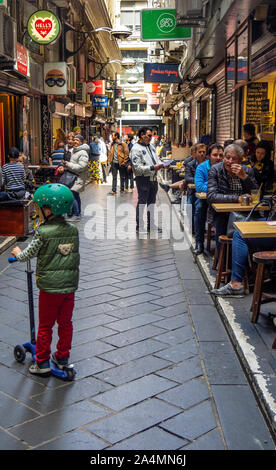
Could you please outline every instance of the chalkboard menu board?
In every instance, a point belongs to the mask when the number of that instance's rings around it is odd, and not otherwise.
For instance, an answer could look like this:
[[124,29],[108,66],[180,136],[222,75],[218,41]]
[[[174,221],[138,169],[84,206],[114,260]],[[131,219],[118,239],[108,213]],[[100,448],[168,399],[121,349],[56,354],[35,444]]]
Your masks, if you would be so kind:
[[246,123],[260,124],[262,112],[262,102],[267,99],[268,93],[268,82],[256,82],[248,85],[247,88],[247,92],[246,115]]

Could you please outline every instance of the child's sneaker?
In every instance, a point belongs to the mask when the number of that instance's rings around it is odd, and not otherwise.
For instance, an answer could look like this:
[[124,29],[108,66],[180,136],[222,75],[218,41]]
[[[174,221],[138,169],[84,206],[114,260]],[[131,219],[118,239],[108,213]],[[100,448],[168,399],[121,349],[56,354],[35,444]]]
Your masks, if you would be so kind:
[[38,363],[36,362],[32,364],[29,368],[29,372],[32,374],[41,376],[46,377],[50,375],[51,375],[51,370],[49,361],[45,361]]
[[52,361],[59,369],[63,369],[63,367],[68,365],[68,358],[57,358],[54,353],[52,356]]

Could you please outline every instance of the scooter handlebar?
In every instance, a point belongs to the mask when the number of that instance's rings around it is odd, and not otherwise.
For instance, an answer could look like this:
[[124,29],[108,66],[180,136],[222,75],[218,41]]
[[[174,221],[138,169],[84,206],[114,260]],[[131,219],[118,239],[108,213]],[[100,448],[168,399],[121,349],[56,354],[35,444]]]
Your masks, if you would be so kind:
[[11,263],[13,263],[17,261],[16,257],[11,256],[11,257],[8,258],[8,262]]

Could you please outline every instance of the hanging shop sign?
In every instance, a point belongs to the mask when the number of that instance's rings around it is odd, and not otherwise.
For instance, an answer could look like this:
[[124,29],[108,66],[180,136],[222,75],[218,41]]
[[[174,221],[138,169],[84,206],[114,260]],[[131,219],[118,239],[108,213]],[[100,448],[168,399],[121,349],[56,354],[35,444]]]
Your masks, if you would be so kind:
[[176,19],[176,9],[142,9],[141,12],[141,37],[142,41],[163,41],[189,39],[191,38],[191,28],[187,27],[177,26]]
[[21,44],[17,43],[17,51],[16,62],[14,66],[14,70],[15,70],[19,73],[27,77],[30,77],[30,64],[29,51],[24,47]]
[[92,104],[94,107],[98,107],[107,108],[108,106],[108,97],[106,96],[93,96],[92,100]]
[[59,18],[55,14],[50,11],[46,10],[38,10],[31,15],[28,20],[27,25],[27,31],[31,39],[35,42],[41,45],[48,45],[54,43],[59,37],[61,33],[61,24]]
[[154,105],[158,105],[160,104],[160,100],[158,96],[156,95],[158,94],[156,94],[150,93],[152,94],[148,94],[148,101],[147,101],[149,105],[153,106]]
[[103,95],[105,92],[105,80],[94,80],[92,81],[88,81],[86,82],[87,86],[87,93],[93,95]]
[[179,65],[178,64],[150,63],[146,63],[144,66],[144,83],[179,83],[180,81],[178,70]]
[[67,95],[67,73],[66,62],[54,62],[52,63],[44,63],[44,93],[48,95]]

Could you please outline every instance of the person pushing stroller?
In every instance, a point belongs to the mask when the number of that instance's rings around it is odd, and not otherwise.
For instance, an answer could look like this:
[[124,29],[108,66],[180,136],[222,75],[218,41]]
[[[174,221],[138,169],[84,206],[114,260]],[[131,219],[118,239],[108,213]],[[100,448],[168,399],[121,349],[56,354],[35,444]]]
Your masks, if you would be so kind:
[[39,291],[39,322],[36,345],[36,362],[29,367],[29,373],[41,376],[49,376],[51,372],[50,361],[52,333],[56,321],[58,325],[58,340],[55,352],[52,356],[52,360],[58,368],[62,368],[68,364],[73,334],[72,318],[74,305],[74,295],[78,287],[79,275],[79,240],[78,229],[74,225],[67,223],[62,214],[70,212],[73,203],[74,197],[69,188],[60,184],[49,184],[39,187],[35,192],[33,198],[38,207],[43,222],[36,231],[32,241],[23,251],[16,245],[11,252],[17,261],[24,262],[37,256],[36,280]]

